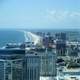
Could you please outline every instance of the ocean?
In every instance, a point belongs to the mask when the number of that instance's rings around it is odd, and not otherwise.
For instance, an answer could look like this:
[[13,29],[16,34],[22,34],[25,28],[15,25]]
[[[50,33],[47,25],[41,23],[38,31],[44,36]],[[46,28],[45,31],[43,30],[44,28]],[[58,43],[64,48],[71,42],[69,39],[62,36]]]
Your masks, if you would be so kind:
[[14,30],[8,29],[10,30],[6,29],[8,30],[0,30],[0,47],[2,47],[6,45],[8,43],[19,43],[24,42],[25,39],[24,34],[24,33],[18,30]]

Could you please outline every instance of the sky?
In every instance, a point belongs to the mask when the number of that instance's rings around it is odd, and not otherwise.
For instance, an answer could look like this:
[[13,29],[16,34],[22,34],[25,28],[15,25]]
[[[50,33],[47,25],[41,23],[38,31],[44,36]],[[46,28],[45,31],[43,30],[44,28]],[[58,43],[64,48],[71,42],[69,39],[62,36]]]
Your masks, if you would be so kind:
[[0,0],[0,28],[20,28],[35,29],[52,29],[57,28],[55,29],[71,28],[80,28],[80,0]]

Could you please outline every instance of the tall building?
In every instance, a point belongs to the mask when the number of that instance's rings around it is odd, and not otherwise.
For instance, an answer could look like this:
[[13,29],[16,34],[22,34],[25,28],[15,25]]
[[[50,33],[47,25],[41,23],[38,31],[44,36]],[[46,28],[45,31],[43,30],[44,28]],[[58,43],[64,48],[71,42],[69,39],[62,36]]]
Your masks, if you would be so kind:
[[31,52],[27,53],[26,52],[25,59],[24,63],[25,61],[24,65],[25,63],[24,68],[24,80],[40,80],[40,58],[38,54],[33,52],[29,53]]
[[41,60],[41,68],[40,75],[45,77],[48,76],[55,77],[57,72],[56,69],[56,54],[52,52],[48,52],[48,50],[46,53],[44,52],[40,54]]
[[73,57],[78,57],[79,50],[77,46],[73,45],[70,45],[67,50],[68,50],[68,56]]
[[57,56],[65,56],[66,54],[66,33],[58,33],[54,36],[56,36],[56,50]]
[[43,39],[43,44],[47,49],[51,49],[54,42],[53,36],[49,35],[46,35]]
[[25,51],[26,50],[22,50],[12,49],[14,50],[8,49],[0,49],[0,80],[23,80],[23,59]]
[[66,54],[66,45],[65,41],[59,40],[57,41],[56,42],[56,50],[57,56],[65,56]]
[[60,33],[56,33],[55,36],[56,39],[60,40],[60,39],[65,41],[66,39],[66,33],[62,32]]

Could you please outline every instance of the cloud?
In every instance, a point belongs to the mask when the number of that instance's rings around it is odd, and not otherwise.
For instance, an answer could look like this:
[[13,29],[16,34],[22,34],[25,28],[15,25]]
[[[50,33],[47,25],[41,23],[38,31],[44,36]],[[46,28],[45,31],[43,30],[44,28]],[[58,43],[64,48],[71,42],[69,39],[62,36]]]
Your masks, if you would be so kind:
[[80,20],[80,12],[68,11],[62,11],[58,10],[60,11],[54,10],[47,10],[46,13],[45,17],[47,20],[55,23],[64,22],[66,21],[67,22],[71,20]]

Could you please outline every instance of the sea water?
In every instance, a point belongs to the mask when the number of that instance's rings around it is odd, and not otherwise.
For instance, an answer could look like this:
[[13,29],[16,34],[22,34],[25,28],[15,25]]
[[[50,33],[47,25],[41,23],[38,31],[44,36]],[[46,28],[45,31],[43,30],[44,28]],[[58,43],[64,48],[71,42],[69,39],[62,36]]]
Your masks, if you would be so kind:
[[0,30],[0,47],[2,47],[6,45],[8,43],[19,43],[24,42],[25,39],[24,34],[24,33],[19,30],[14,30],[8,29],[10,30],[6,29],[8,30]]

